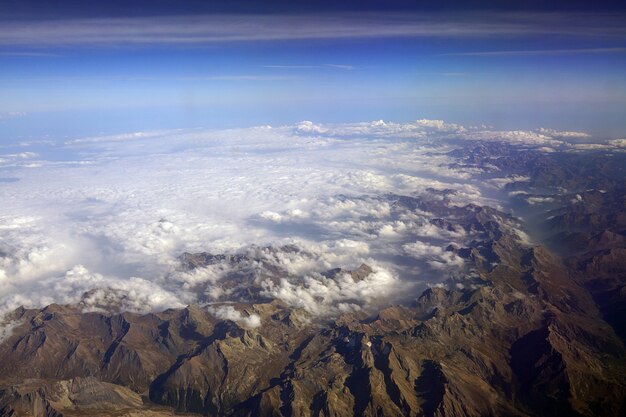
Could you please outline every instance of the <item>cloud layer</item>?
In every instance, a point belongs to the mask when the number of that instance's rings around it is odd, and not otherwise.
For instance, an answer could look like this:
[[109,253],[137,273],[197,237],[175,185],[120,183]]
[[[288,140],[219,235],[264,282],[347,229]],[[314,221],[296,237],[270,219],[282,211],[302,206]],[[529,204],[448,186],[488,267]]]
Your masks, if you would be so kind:
[[[522,148],[576,150],[565,140],[587,138],[582,133],[547,130],[496,132],[483,127],[468,127],[437,120],[420,120],[410,123],[375,122],[331,125],[304,122],[291,126],[220,130],[183,130],[133,133],[69,140],[52,146],[55,153],[69,156],[64,161],[28,151],[0,156],[0,176],[16,179],[0,183],[4,201],[0,211],[0,313],[21,306],[40,307],[50,303],[80,303],[87,310],[153,311],[198,302],[242,301],[242,286],[251,281],[260,289],[257,296],[275,298],[319,316],[363,309],[406,296],[406,287],[442,281],[463,268],[464,261],[444,248],[472,239],[464,229],[455,226],[441,227],[432,221],[437,214],[396,204],[393,195],[408,195],[457,207],[470,203],[498,206],[501,202],[495,197],[507,183],[527,181],[528,177],[510,176],[491,168],[458,165],[450,152],[466,141],[505,141]],[[224,262],[189,271],[182,270],[178,257],[185,252],[200,252],[245,254],[247,261],[235,267]],[[330,277],[324,272],[340,267],[352,270],[364,263],[372,267],[372,273],[357,282],[345,273]],[[256,318],[239,316],[233,319],[253,328],[259,324]],[[618,151],[624,144],[616,139],[601,146]],[[218,308],[214,314],[228,318],[237,312]],[[294,245],[298,250],[272,250],[286,245]],[[484,181],[485,170],[489,171],[490,181]]]
[[483,13],[457,14],[365,13],[287,15],[222,15],[51,20],[25,22],[21,20],[0,22],[0,45],[12,46],[114,45],[174,44],[185,45],[231,42],[268,41],[308,39],[338,39],[395,37],[484,38],[490,37],[551,36],[622,39],[626,36],[623,24],[624,16],[618,13],[609,14],[543,13]]

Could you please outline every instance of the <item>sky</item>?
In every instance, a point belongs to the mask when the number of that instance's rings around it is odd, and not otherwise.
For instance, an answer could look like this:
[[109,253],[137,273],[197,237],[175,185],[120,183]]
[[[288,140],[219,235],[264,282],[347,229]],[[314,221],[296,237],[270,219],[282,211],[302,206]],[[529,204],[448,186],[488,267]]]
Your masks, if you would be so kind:
[[588,131],[601,139],[624,137],[626,123],[626,10],[620,3],[571,1],[477,2],[356,1],[336,2],[278,1],[274,2],[72,1],[45,2],[1,0],[0,5],[0,144],[9,145],[26,141],[55,140],[150,129],[246,127],[265,124],[280,125],[306,120],[331,123],[385,119],[406,122],[423,118],[442,119],[470,125],[484,124],[504,129],[550,128]]

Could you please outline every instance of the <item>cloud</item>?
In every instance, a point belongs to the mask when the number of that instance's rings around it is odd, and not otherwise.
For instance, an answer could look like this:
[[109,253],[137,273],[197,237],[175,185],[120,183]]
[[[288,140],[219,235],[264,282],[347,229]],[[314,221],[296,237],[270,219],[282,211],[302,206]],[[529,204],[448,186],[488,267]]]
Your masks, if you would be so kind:
[[[554,138],[573,140],[579,139],[583,140],[587,140],[591,139],[591,135],[585,132],[569,131],[558,131],[553,129],[539,128],[539,133],[545,134]],[[626,47],[624,50],[626,51]]]
[[326,133],[328,130],[319,125],[317,125],[310,121],[301,121],[303,122],[299,122],[296,126],[297,131],[305,133]]
[[531,196],[533,197],[528,197],[526,198],[526,202],[531,205],[540,204],[552,203],[556,201],[555,198],[551,197],[535,196]]
[[572,152],[581,151],[605,150],[615,150],[620,148],[619,146],[615,146],[610,143],[577,143],[573,144],[568,144],[567,147],[569,148],[568,151],[574,151]]
[[34,57],[39,58],[43,57],[44,58],[55,58],[60,57],[63,55],[52,53],[43,52],[21,51],[0,51],[0,56],[6,57],[29,58]]
[[421,241],[416,241],[416,242],[405,244],[403,247],[404,251],[411,256],[415,257],[416,259],[425,260],[432,268],[440,270],[445,269],[454,269],[461,268],[465,263],[464,259],[460,257],[453,252],[444,250],[444,248]]
[[563,144],[562,137],[554,135],[544,129],[537,131],[518,130],[514,131],[503,131],[477,130],[469,132],[465,135],[464,139],[498,142],[506,142],[526,146],[535,146],[542,145],[559,146]]
[[[404,123],[385,122],[384,120],[371,121],[371,122],[332,124],[323,126],[317,125],[317,129],[323,129],[325,134],[337,136],[361,136],[365,135],[374,137],[385,136],[391,134],[398,135],[404,137],[425,137],[430,132],[436,131],[446,133],[456,133],[464,131],[465,127],[452,123],[447,123],[441,120],[420,119],[414,122]],[[312,122],[301,122],[308,124]]]
[[278,298],[292,307],[301,308],[316,316],[335,316],[342,313],[362,310],[364,305],[369,306],[375,300],[382,302],[402,291],[402,283],[388,271],[377,267],[373,272],[362,280],[356,281],[348,274],[340,274],[332,279],[318,274],[305,276],[303,280],[293,281],[285,279],[276,284],[270,280],[263,281],[264,289],[263,294],[273,298]]
[[609,140],[608,143],[612,146],[619,148],[626,148],[626,138],[622,138],[624,139],[617,139]]
[[[97,273],[93,273],[81,265],[76,265],[64,273],[38,280],[34,283],[11,283],[12,290],[2,297],[0,304],[0,315],[20,306],[31,308],[41,307],[51,303],[73,304],[82,306],[84,311],[129,311],[143,313],[154,311],[161,311],[167,308],[175,307],[180,308],[186,306],[185,300],[181,297],[181,293],[175,294],[161,287],[158,283],[137,277],[133,277],[123,280],[113,277],[107,277]],[[32,287],[35,291],[29,292]]]
[[355,69],[355,67],[351,65],[339,64],[324,64],[325,67],[343,70],[351,70]]
[[157,131],[149,132],[145,132],[137,131],[139,132],[134,132],[112,135],[82,138],[66,141],[65,144],[69,145],[88,144],[102,142],[119,142],[126,141],[139,140],[149,138],[155,138],[162,137],[166,134],[172,132],[161,132]]
[[261,321],[260,317],[256,314],[250,314],[246,316],[242,315],[243,314],[232,306],[228,305],[216,306],[218,307],[210,306],[208,307],[208,311],[216,317],[220,319],[233,321],[238,323],[246,327],[254,329],[261,325]]
[[310,121],[303,121],[296,125],[295,132],[303,134],[316,133],[329,137],[364,137],[383,138],[391,136],[403,138],[413,138],[431,146],[438,141],[463,140],[478,141],[505,142],[516,145],[530,147],[563,146],[574,140],[582,141],[592,139],[588,132],[562,131],[546,128],[541,128],[534,130],[493,130],[484,126],[466,126],[435,119],[419,119],[413,122],[403,123],[387,122],[383,120],[357,123],[329,124],[323,125],[314,123]]
[[6,120],[23,117],[27,115],[25,114],[27,113],[23,112],[11,111],[13,112],[0,112],[0,122]]
[[341,64],[324,64],[322,65],[265,65],[264,68],[281,69],[304,69],[329,68],[341,70],[352,70],[357,68],[351,65]]
[[626,53],[626,48],[622,47],[606,47],[602,48],[579,48],[565,49],[521,50],[488,51],[450,53],[442,54],[440,56],[482,56],[486,57],[495,56],[531,56],[536,55],[540,56],[547,55],[564,55],[587,54],[615,54]]
[[210,75],[194,77],[183,77],[179,80],[190,81],[208,81],[212,80],[221,81],[276,81],[293,80],[299,78],[292,76],[275,76],[263,74],[242,74],[238,75]]
[[397,37],[475,38],[536,36],[540,35],[624,39],[626,32],[621,23],[625,20],[623,14],[531,13],[492,13],[479,14],[395,13],[364,13],[285,15],[207,15],[183,16],[76,19],[32,21],[5,21],[0,23],[0,30],[3,34],[0,45],[12,46],[77,45],[139,45],[154,44],[187,45],[223,42],[243,42],[276,41],[299,39],[339,39]]
[[30,160],[38,157],[39,155],[33,152],[18,152],[20,153],[6,154],[0,154],[0,167],[17,166],[27,166],[31,164]]
[[447,132],[452,132],[465,131],[465,128],[457,124],[447,123],[442,120],[438,120],[420,119],[415,122],[415,125],[421,127],[438,131]]
[[487,179],[488,183],[493,184],[495,188],[503,189],[506,185],[521,182],[527,182],[531,180],[531,178],[527,176],[515,175],[508,175],[510,176],[496,178],[492,178],[488,180]]
[[318,65],[265,65],[264,68],[283,69],[307,69],[320,68],[320,66]]
[[[441,214],[421,206],[412,207],[399,203],[397,194],[449,208],[473,203],[496,206],[501,202],[492,199],[493,187],[527,179],[485,169],[492,182],[485,182],[485,170],[459,164],[450,151],[479,140],[507,142],[516,147],[541,149],[547,143],[555,149],[573,149],[567,140],[583,141],[587,136],[544,129],[533,131],[493,131],[486,127],[470,127],[440,120],[422,119],[406,123],[378,120],[363,123],[321,124],[308,121],[286,126],[264,126],[225,130],[188,129],[136,132],[80,138],[42,147],[38,154],[25,152],[1,155],[0,171],[20,180],[2,183],[3,203],[0,207],[0,312],[21,306],[40,307],[53,302],[78,303],[86,309],[119,309],[145,312],[194,303],[240,301],[252,296],[240,290],[251,283],[267,296],[275,296],[315,314],[329,315],[364,309],[406,296],[405,288],[443,279],[447,272],[463,264],[453,253],[443,250],[451,241],[461,245],[473,237],[450,218],[443,224],[435,219]],[[183,252],[203,252],[245,255],[241,265],[218,263],[193,270],[181,270],[179,257]],[[358,283],[344,273],[332,279],[323,274],[334,268],[356,269],[362,264],[371,265],[375,272]],[[537,204],[550,196],[524,196]],[[58,161],[58,154],[73,154],[72,159]],[[610,142],[612,149],[623,144],[617,139]]]

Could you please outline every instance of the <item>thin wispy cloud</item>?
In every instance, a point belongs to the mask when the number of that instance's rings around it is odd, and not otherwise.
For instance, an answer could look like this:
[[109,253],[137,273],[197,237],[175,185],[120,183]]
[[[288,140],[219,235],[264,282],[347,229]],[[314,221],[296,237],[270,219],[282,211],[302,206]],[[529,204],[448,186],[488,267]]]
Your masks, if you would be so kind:
[[17,118],[23,117],[27,114],[25,112],[11,111],[9,112],[0,112],[0,121]]
[[186,77],[181,77],[177,80],[186,81],[254,81],[280,81],[294,79],[298,77],[290,76],[274,76],[268,75],[250,74],[245,75],[210,75],[206,76]]
[[325,64],[324,66],[326,67],[344,70],[351,70],[355,69],[355,67],[350,65],[332,64]]
[[381,14],[354,13],[339,15],[224,15],[83,19],[26,22],[6,21],[0,23],[0,45],[55,45],[60,46],[83,45],[122,45],[169,44],[189,45],[228,42],[270,41],[309,39],[333,39],[399,37],[481,38],[488,37],[544,35],[622,39],[626,37],[626,28],[623,24],[626,18],[623,14],[565,14],[531,13],[519,14],[501,13],[445,15],[437,14],[401,14],[393,13]]
[[15,51],[14,51],[0,51],[0,57],[24,57],[29,58],[27,57],[43,58],[47,57],[54,58],[61,57],[62,55],[54,53],[40,52]]
[[521,56],[544,55],[563,55],[586,54],[619,54],[626,53],[626,47],[612,47],[608,48],[593,48],[571,49],[534,50],[517,50],[495,51],[486,51],[468,52],[450,53],[440,54],[440,56]]
[[340,64],[325,64],[321,65],[265,65],[264,68],[281,69],[310,69],[329,68],[341,70],[352,70],[356,68],[356,67],[352,65]]
[[320,66],[318,65],[265,65],[262,67],[266,68],[281,69],[309,69],[320,68]]

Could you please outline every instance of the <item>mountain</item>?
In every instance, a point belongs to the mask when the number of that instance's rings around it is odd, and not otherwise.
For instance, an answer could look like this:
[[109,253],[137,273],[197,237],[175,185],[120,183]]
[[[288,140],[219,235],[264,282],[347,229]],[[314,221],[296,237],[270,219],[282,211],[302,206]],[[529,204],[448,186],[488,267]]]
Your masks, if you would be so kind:
[[[502,209],[474,204],[452,205],[444,197],[428,201],[416,196],[384,195],[394,208],[411,211],[426,210],[439,216],[430,223],[439,230],[460,231],[468,237],[466,245],[449,245],[445,256],[462,258],[464,280],[452,277],[419,293],[407,294],[406,302],[372,311],[363,310],[335,316],[319,316],[270,296],[256,276],[261,273],[273,283],[293,274],[270,260],[274,255],[302,251],[295,245],[262,248],[243,254],[183,253],[180,258],[182,270],[192,271],[214,265],[230,265],[223,286],[239,299],[142,315],[123,311],[86,311],[84,305],[51,305],[41,309],[18,308],[5,318],[12,326],[0,345],[0,416],[76,416],[93,415],[157,416],[161,415],[268,416],[626,416],[626,238],[624,178],[618,169],[623,157],[610,159],[603,156],[553,155],[499,145],[470,144],[453,152],[458,166],[495,167],[513,175],[526,175],[526,182],[508,184],[504,191],[525,190],[511,198],[511,210],[524,214],[526,222]],[[365,264],[351,270],[338,265],[321,274],[327,280],[350,279],[358,283],[375,272]],[[549,196],[551,206],[538,208],[528,203],[526,195]],[[543,244],[529,242],[520,228],[537,229]],[[229,316],[214,313],[228,310]]]

